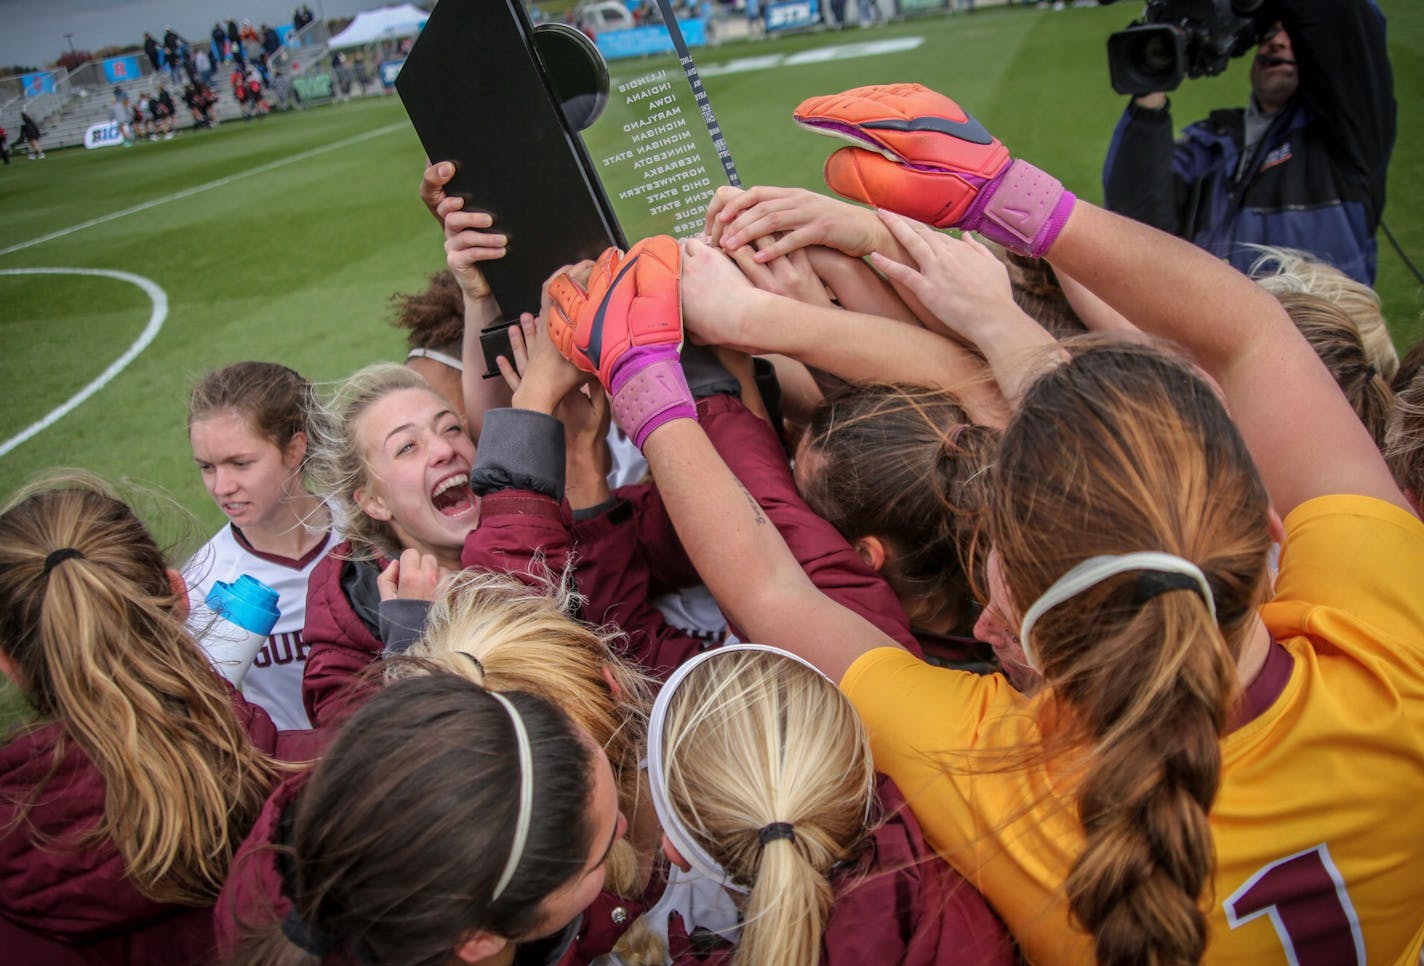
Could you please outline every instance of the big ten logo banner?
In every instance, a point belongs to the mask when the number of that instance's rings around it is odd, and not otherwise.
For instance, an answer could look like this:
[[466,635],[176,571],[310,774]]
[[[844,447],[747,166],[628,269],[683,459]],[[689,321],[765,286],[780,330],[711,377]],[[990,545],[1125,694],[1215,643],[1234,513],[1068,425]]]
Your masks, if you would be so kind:
[[93,125],[86,130],[84,144],[87,149],[96,149],[115,145],[121,143],[123,139],[119,124],[115,122],[107,122]]
[[767,31],[773,31],[811,26],[819,22],[820,14],[818,0],[792,0],[785,2],[768,4],[765,10],[765,26]]

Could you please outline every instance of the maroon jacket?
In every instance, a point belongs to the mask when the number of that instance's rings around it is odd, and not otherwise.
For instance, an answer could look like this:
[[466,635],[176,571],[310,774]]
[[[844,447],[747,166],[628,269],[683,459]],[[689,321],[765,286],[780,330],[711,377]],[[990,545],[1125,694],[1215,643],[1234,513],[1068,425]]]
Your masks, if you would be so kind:
[[[877,791],[887,819],[874,831],[861,864],[841,877],[822,941],[822,966],[862,966],[868,964],[927,966],[944,963],[990,966],[1010,966],[1014,961],[1014,946],[1006,930],[977,891],[941,860],[925,842],[919,826],[893,782],[882,775]],[[690,941],[680,918],[674,913],[669,924],[669,950],[675,965],[724,966],[732,961],[733,948],[719,942],[711,949],[707,943]]]
[[923,658],[922,648],[912,632],[908,618],[890,586],[881,575],[866,565],[844,537],[828,522],[813,512],[798,495],[782,445],[770,425],[750,413],[737,397],[717,394],[697,402],[699,424],[730,469],[760,504],[818,590],[870,622],[915,655]]
[[[314,727],[327,727],[343,718],[366,686],[360,679],[360,674],[380,657],[384,644],[357,612],[343,584],[343,573],[348,564],[354,567],[371,565],[348,561],[352,551],[350,541],[344,541],[331,549],[312,571],[308,583],[306,615],[302,638],[309,650],[303,674],[302,695],[307,714]],[[379,558],[375,565],[378,571],[389,562]]]
[[[159,902],[140,894],[126,878],[123,859],[110,840],[90,841],[85,837],[103,818],[106,791],[104,780],[82,749],[68,740],[62,758],[53,757],[61,727],[51,723],[21,734],[0,748],[0,958],[6,962],[46,964],[163,964],[206,963],[212,961],[213,927],[211,908],[196,908]],[[277,732],[266,712],[233,693],[234,708],[256,747],[279,758],[302,760],[317,752],[311,732]],[[25,804],[42,784],[44,792],[23,821],[16,821]]]
[[482,498],[480,524],[467,540],[462,557],[464,567],[503,571],[534,583],[538,578],[529,574],[561,573],[572,558],[576,586],[585,599],[582,618],[595,625],[614,624],[627,635],[623,655],[662,679],[685,660],[704,650],[705,642],[669,625],[649,601],[655,593],[649,557],[672,564],[663,570],[666,579],[674,580],[691,569],[669,524],[661,533],[645,526],[640,511],[657,502],[652,485],[642,484],[618,489],[613,507],[590,518],[574,519],[567,506],[546,495],[524,490],[500,490]]

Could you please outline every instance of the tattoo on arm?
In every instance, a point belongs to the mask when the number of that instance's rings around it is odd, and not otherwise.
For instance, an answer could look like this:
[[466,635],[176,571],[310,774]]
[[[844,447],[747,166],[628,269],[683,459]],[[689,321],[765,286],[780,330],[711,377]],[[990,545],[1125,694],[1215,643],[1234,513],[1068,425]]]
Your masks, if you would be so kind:
[[736,484],[746,498],[753,515],[754,522],[758,526],[762,526],[766,524],[767,520],[759,503],[740,481],[736,479]]

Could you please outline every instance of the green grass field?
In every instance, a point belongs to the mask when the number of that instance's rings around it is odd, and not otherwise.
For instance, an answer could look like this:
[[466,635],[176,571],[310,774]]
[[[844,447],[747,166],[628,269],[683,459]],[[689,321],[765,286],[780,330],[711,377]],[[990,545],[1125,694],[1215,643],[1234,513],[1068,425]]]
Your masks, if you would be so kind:
[[[444,266],[440,231],[415,198],[423,153],[395,97],[311,110],[123,150],[54,152],[44,163],[18,158],[0,173],[0,250],[146,203],[162,203],[0,255],[0,270],[54,267],[112,268],[149,277],[168,294],[169,314],[155,341],[118,377],[70,414],[0,458],[0,491],[7,492],[44,467],[78,464],[110,477],[135,477],[169,492],[197,517],[196,528],[154,520],[164,538],[201,537],[222,523],[192,467],[183,426],[185,387],[207,368],[243,358],[279,359],[317,380],[333,380],[374,359],[401,357],[401,336],[383,322],[389,295],[422,286],[425,273]],[[967,17],[917,20],[869,30],[725,46],[698,53],[703,66],[741,57],[898,36],[922,35],[927,41],[912,52],[709,77],[707,87],[746,183],[817,185],[829,143],[792,127],[789,112],[804,97],[862,84],[914,79],[953,94],[1016,152],[1048,168],[1088,199],[1101,200],[1099,173],[1105,145],[1123,103],[1108,87],[1103,43],[1134,14],[1126,5],[1078,10],[987,9]],[[0,275],[0,378],[11,388],[0,414],[0,440],[40,419],[99,373],[137,337],[151,314],[148,296],[125,281],[61,275]],[[1424,259],[1424,9],[1403,0],[1386,0],[1401,122],[1386,218],[1417,261]],[[1380,286],[1398,343],[1405,346],[1421,336],[1421,295],[1395,254],[1382,244]],[[1179,122],[1195,120],[1212,107],[1242,102],[1246,91],[1246,65],[1238,61],[1224,77],[1190,83],[1174,97]],[[615,74],[638,69],[618,62]]]

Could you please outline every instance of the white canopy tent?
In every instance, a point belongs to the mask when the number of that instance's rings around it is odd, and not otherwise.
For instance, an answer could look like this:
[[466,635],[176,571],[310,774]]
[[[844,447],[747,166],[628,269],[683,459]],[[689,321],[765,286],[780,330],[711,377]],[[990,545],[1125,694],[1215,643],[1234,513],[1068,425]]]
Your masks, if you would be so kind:
[[359,13],[345,30],[331,38],[328,44],[329,48],[336,49],[362,46],[384,40],[390,40],[417,35],[430,15],[409,2],[401,5],[386,7]]

